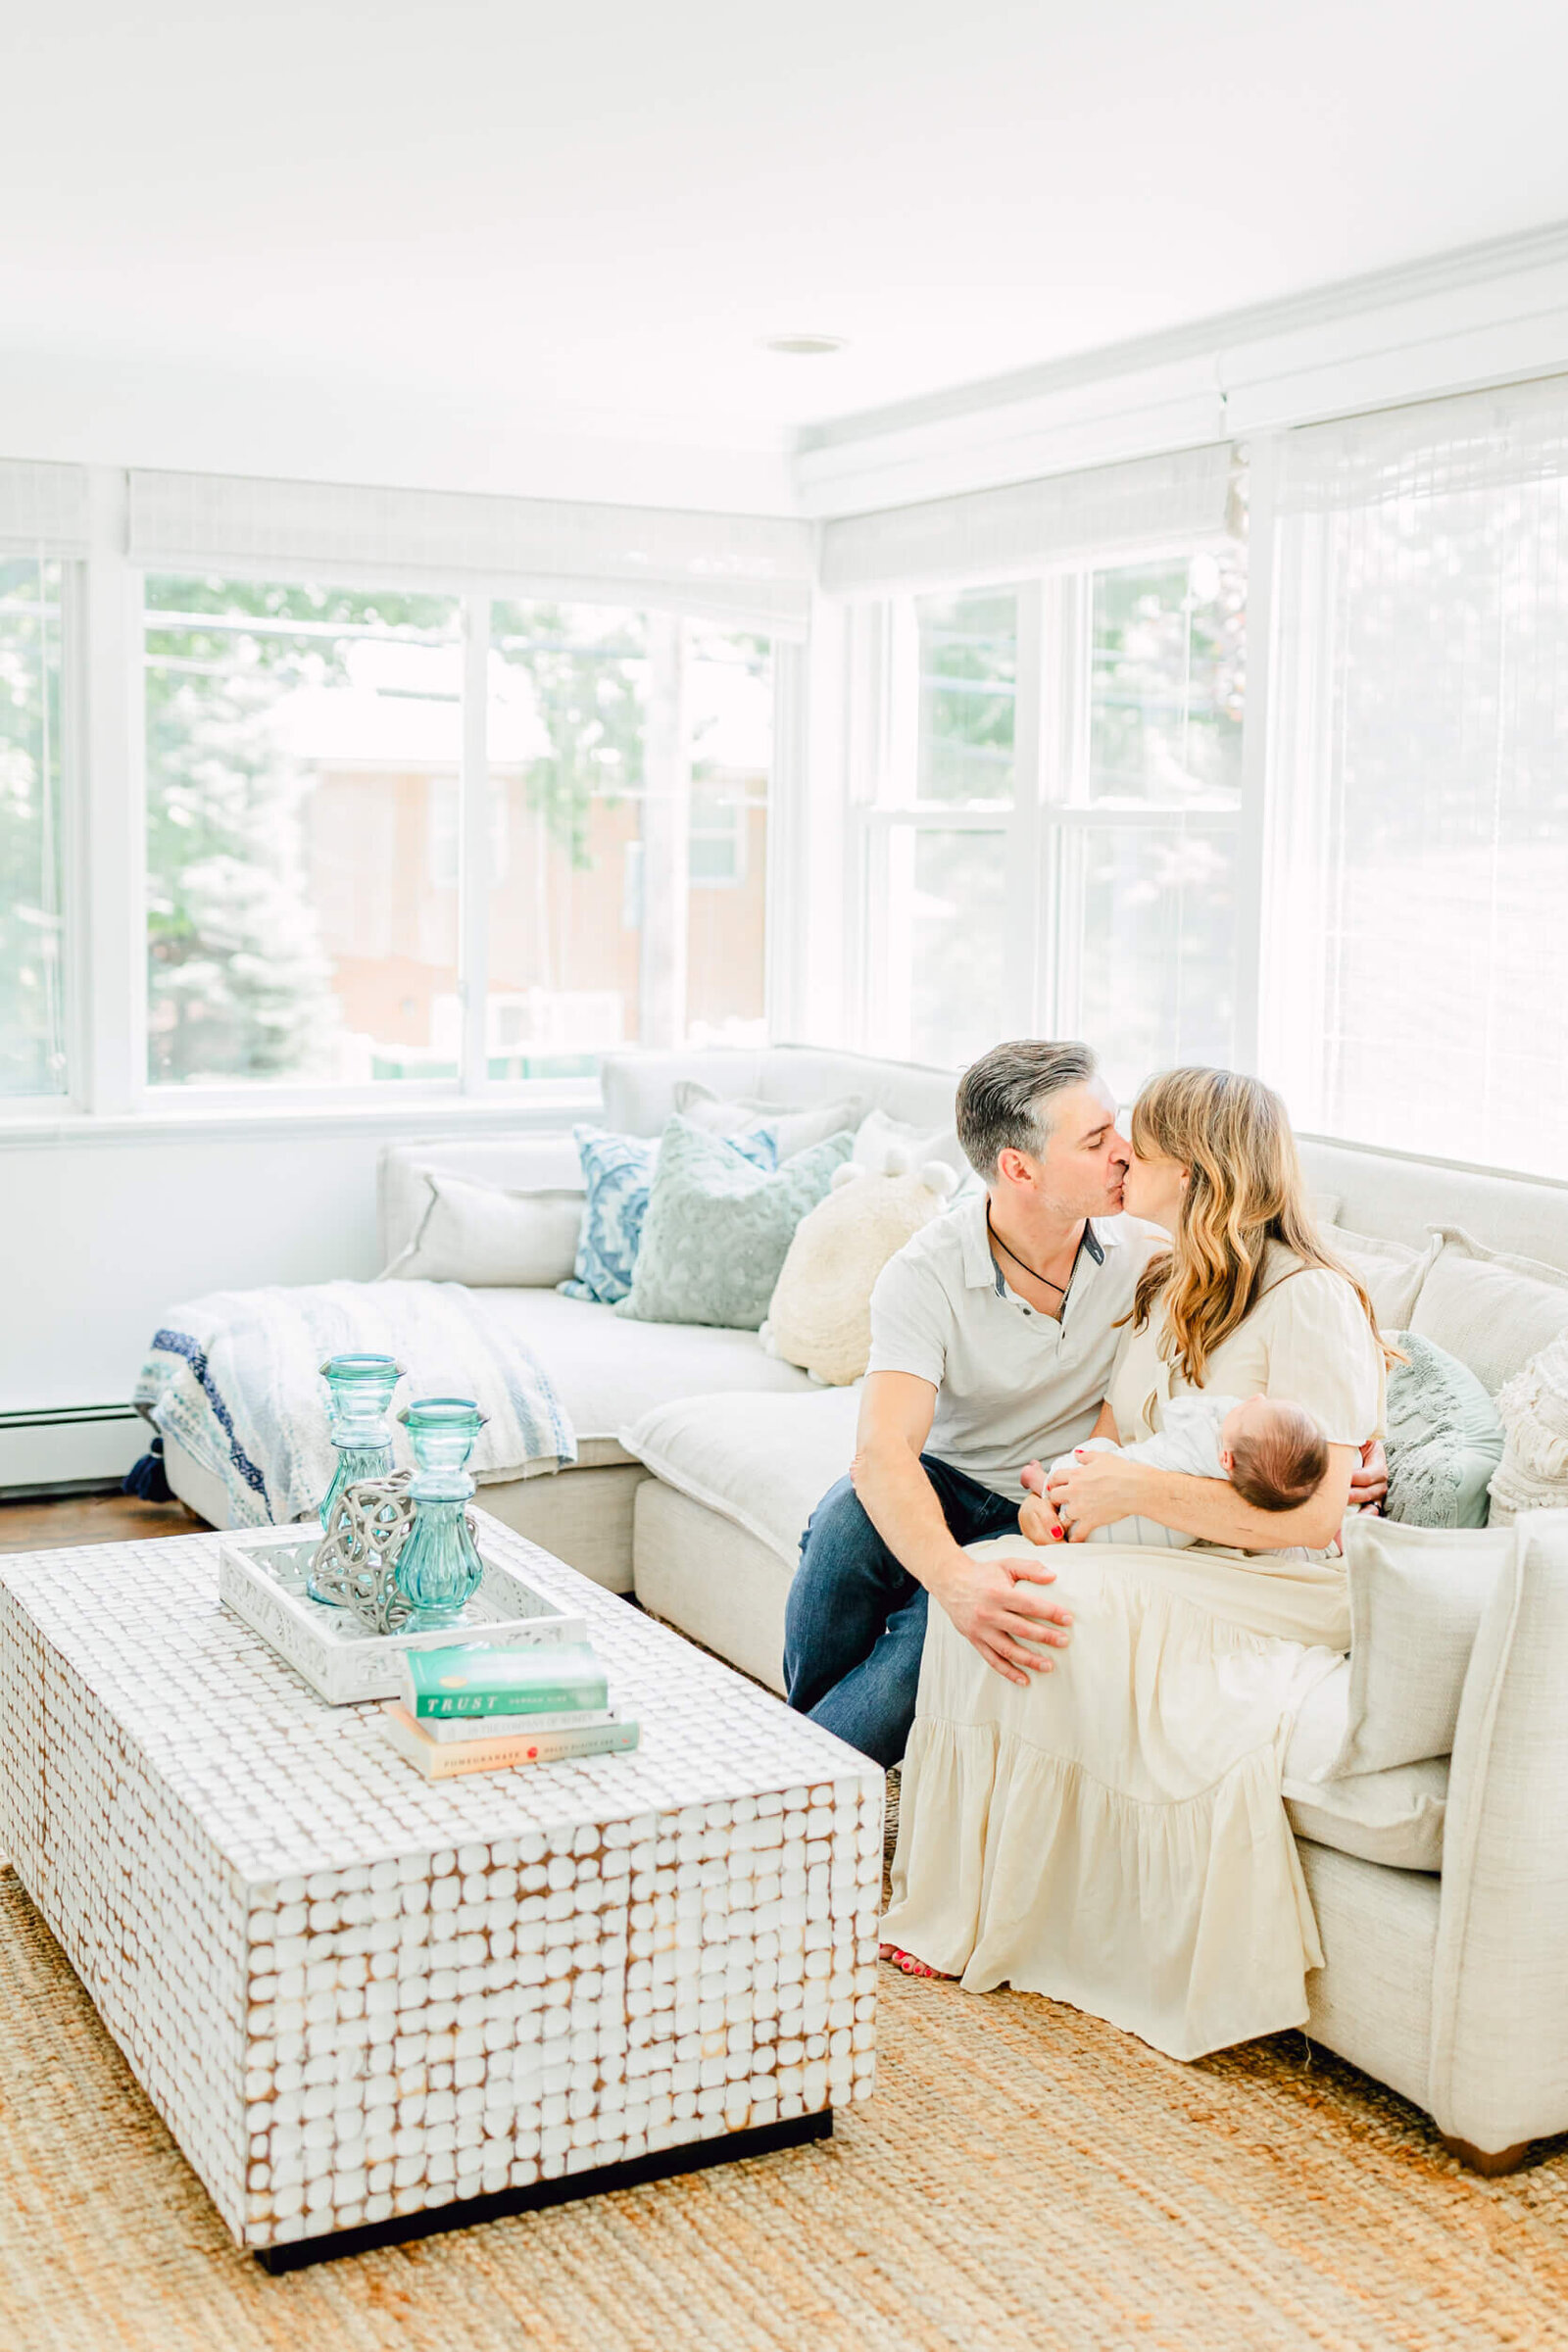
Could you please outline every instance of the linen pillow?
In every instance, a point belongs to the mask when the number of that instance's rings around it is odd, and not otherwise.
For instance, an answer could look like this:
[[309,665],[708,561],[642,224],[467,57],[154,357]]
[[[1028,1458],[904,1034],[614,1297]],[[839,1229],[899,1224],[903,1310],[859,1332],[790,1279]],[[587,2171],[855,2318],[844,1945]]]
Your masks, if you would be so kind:
[[901,1165],[877,1174],[851,1161],[834,1173],[830,1194],[803,1218],[793,1238],[770,1301],[761,1337],[770,1353],[799,1365],[827,1386],[847,1386],[863,1376],[870,1351],[870,1292],[888,1259],[943,1209],[956,1183],[952,1170],[940,1161],[927,1161],[917,1172]]
[[761,1324],[798,1223],[828,1191],[834,1170],[848,1158],[853,1139],[847,1131],[808,1148],[769,1174],[747,1159],[741,1147],[750,1139],[717,1138],[676,1113],[663,1131],[629,1294],[617,1301],[617,1312],[633,1319],[755,1330]]
[[1431,1759],[1382,1772],[1332,1779],[1326,1777],[1345,1737],[1351,1667],[1346,1661],[1318,1684],[1299,1706],[1284,1758],[1281,1790],[1293,1830],[1299,1837],[1348,1854],[1390,1866],[1431,1873],[1440,1872],[1449,1766],[1446,1759]]
[[791,1107],[751,1099],[723,1099],[699,1081],[678,1080],[673,1089],[675,1111],[701,1129],[732,1140],[760,1133],[771,1134],[778,1165],[831,1136],[859,1126],[865,1107],[861,1098],[848,1097],[823,1104]]
[[584,1190],[510,1190],[444,1173],[424,1171],[428,1199],[413,1240],[378,1279],[453,1281],[472,1287],[552,1287],[572,1274],[584,1213]]
[[1501,1389],[1496,1405],[1506,1436],[1501,1461],[1491,1483],[1491,1523],[1508,1525],[1521,1509],[1568,1507],[1568,1339],[1555,1341]]
[[[662,1139],[620,1135],[580,1125],[573,1128],[585,1180],[586,1201],[572,1277],[557,1286],[567,1297],[613,1304],[624,1298],[630,1289]],[[770,1136],[732,1138],[735,1151],[760,1170],[772,1167],[774,1147]]]
[[1403,1527],[1364,1515],[1347,1523],[1346,1540],[1352,1637],[1346,1738],[1325,1778],[1382,1771],[1450,1753],[1466,1673],[1479,1623],[1498,1578],[1511,1558],[1516,1539],[1511,1529],[1435,1530]]
[[1459,1228],[1433,1227],[1441,1245],[1408,1321],[1408,1329],[1431,1340],[1468,1364],[1493,1396],[1550,1343],[1568,1331],[1568,1273],[1541,1261],[1488,1250]]
[[1395,1522],[1440,1528],[1480,1528],[1488,1522],[1488,1487],[1502,1457],[1504,1430],[1500,1410],[1469,1368],[1416,1333],[1398,1332],[1394,1343],[1409,1359],[1391,1367],[1388,1378],[1386,1417],[1390,1487],[1384,1514]]
[[1421,1249],[1335,1226],[1325,1226],[1322,1237],[1327,1250],[1340,1256],[1362,1283],[1369,1295],[1380,1331],[1402,1331],[1409,1323],[1417,1298],[1441,1246],[1435,1237]]

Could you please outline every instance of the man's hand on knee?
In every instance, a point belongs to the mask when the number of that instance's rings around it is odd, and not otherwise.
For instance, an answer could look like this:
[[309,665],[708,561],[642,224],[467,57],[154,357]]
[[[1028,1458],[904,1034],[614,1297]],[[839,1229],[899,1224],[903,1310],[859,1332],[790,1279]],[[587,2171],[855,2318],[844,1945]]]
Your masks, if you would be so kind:
[[1018,1687],[1027,1686],[1031,1675],[1050,1671],[1054,1662],[1050,1649],[1065,1647],[1070,1640],[1071,1611],[1053,1602],[1035,1588],[1054,1582],[1055,1572],[1037,1557],[995,1557],[979,1560],[963,1554],[960,1568],[932,1588],[932,1593],[963,1637],[969,1641],[989,1666]]

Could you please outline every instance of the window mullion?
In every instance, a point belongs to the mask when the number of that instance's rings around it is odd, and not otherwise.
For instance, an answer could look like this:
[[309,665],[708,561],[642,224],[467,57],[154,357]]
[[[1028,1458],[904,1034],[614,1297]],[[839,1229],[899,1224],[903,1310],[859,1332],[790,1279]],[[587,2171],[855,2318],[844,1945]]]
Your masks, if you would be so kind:
[[1271,992],[1279,993],[1280,977],[1263,971],[1264,941],[1286,937],[1285,926],[1268,923],[1265,912],[1270,833],[1269,788],[1271,718],[1270,679],[1275,581],[1275,478],[1279,448],[1276,439],[1265,436],[1252,445],[1249,455],[1250,510],[1248,574],[1246,697],[1243,710],[1241,806],[1234,867],[1235,942],[1235,1009],[1233,1053],[1237,1068],[1256,1073],[1263,1058],[1264,1007]]
[[492,853],[488,741],[490,600],[481,594],[464,599],[464,658],[460,794],[459,940],[460,993],[463,1009],[461,1080],[465,1095],[483,1095],[489,1084],[488,1050],[489,942]]
[[91,473],[91,549],[86,566],[84,683],[74,794],[74,897],[83,940],[74,968],[80,990],[77,1033],[84,1051],[75,1090],[86,1108],[100,1115],[125,1114],[140,1108],[146,1084],[146,923],[145,701],[140,579],[125,554],[126,476],[118,468],[102,467]]

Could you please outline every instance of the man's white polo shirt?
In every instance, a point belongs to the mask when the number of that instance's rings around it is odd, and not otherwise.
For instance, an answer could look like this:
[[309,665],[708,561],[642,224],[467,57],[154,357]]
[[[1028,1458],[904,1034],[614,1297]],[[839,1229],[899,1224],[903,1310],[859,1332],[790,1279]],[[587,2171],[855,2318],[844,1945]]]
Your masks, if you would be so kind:
[[1116,1327],[1131,1309],[1137,1279],[1152,1253],[1167,1242],[1159,1230],[1127,1217],[1088,1222],[1058,1321],[1030,1306],[1006,1285],[986,1229],[986,1196],[981,1194],[927,1224],[885,1266],[872,1293],[869,1372],[902,1371],[933,1383],[938,1391],[933,1426],[925,1449],[1011,1500],[1023,1498],[1018,1473],[1031,1458],[1051,1459],[1090,1435],[1106,1393],[1120,1333]]

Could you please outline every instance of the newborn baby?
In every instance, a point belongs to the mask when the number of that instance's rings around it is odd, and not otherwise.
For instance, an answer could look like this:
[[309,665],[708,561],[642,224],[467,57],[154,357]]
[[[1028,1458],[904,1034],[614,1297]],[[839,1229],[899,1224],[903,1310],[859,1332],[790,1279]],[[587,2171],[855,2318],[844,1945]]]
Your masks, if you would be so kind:
[[[1152,1438],[1120,1446],[1105,1439],[1089,1439],[1075,1452],[1113,1451],[1161,1470],[1228,1480],[1240,1496],[1258,1510],[1287,1511],[1309,1499],[1328,1468],[1328,1445],[1318,1422],[1301,1407],[1258,1395],[1244,1400],[1222,1395],[1196,1393],[1169,1397],[1163,1405],[1161,1430]],[[1020,1534],[1039,1544],[1051,1540],[1051,1513],[1040,1495],[1057,1468],[1070,1468],[1076,1454],[1068,1452],[1044,1472],[1032,1462],[1021,1475],[1031,1493],[1020,1510]],[[1185,1548],[1195,1538],[1135,1516],[1092,1530],[1088,1541]]]

